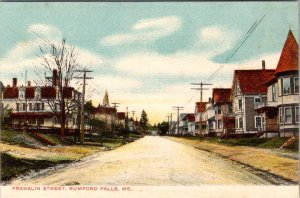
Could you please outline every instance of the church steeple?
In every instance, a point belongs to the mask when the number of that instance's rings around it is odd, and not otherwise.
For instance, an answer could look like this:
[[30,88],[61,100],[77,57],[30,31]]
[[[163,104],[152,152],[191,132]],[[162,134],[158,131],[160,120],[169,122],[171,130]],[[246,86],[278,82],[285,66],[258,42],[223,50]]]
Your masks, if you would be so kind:
[[103,104],[102,102],[103,106],[104,107],[110,107],[109,99],[107,90],[106,89],[105,94],[103,100]]

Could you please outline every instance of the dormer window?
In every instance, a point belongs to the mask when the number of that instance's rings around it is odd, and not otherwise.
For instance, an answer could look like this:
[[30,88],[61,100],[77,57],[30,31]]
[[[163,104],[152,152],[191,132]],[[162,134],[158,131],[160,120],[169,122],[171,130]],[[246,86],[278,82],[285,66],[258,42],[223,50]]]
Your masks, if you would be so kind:
[[20,99],[24,99],[25,97],[25,89],[21,89],[20,87],[19,92],[19,97]]
[[41,97],[41,91],[40,87],[36,87],[35,90],[35,97],[36,99],[40,99]]

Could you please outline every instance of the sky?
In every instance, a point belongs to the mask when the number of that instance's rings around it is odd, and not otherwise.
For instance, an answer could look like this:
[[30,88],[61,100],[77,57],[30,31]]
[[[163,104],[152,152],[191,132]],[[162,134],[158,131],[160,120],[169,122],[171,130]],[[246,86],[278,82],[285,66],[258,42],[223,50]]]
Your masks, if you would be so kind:
[[[176,116],[172,106],[181,106],[185,109],[181,112],[192,113],[196,102],[200,100],[199,92],[191,89],[190,83],[205,82],[213,84],[204,93],[203,99],[207,101],[211,94],[212,88],[231,88],[234,69],[261,69],[261,61],[265,60],[267,69],[275,69],[288,32],[292,30],[298,42],[298,6],[297,1],[288,2],[161,2],[151,3],[147,2],[75,3],[0,3],[0,80],[6,85],[12,83],[12,78],[16,76],[20,85],[25,81],[24,73],[27,69],[27,79],[33,81],[37,78],[34,71],[41,63],[39,46],[44,44],[40,37],[56,42],[61,41],[65,37],[67,43],[75,46],[78,53],[78,62],[94,71],[88,75],[95,78],[88,81],[86,98],[92,100],[94,105],[101,103],[106,89],[111,102],[119,102],[118,111],[135,111],[135,117],[140,118],[141,110],[145,110],[152,124],[168,120],[167,115],[173,112],[173,120]],[[244,43],[229,61],[225,61],[238,47],[244,39],[246,34],[253,24],[263,18],[261,22]],[[222,69],[214,75],[212,79],[208,79],[221,65]]]

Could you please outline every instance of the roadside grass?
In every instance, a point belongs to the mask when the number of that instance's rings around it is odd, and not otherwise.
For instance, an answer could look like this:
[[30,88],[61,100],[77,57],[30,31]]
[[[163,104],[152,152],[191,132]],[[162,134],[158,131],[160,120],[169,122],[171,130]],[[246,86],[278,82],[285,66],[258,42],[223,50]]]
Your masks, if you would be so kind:
[[108,148],[109,149],[114,149],[122,145],[123,143],[123,139],[119,139],[115,138],[117,139],[109,138],[103,138],[103,143],[102,141],[103,146]]
[[[262,148],[271,149],[279,148],[290,138],[286,137],[282,137],[264,138],[252,138],[232,139],[220,139],[217,137],[192,137],[188,136],[186,137],[182,137],[189,140],[196,140],[202,142],[214,143],[229,146],[246,146]],[[295,143],[284,149],[285,150],[289,151],[298,152],[299,150],[299,141],[296,141]]]
[[2,129],[1,132],[1,137],[0,141],[3,142],[10,144],[22,146],[27,147],[35,147],[34,144],[43,145],[40,141],[36,140],[36,139],[32,134],[28,133],[24,133],[21,131],[16,131],[9,129]]
[[115,149],[123,144],[123,138],[102,138],[102,146],[100,143],[100,139],[94,139],[90,141],[86,138],[86,144],[82,145],[76,144],[68,145],[63,141],[57,135],[38,133],[33,134],[29,133],[24,133],[21,131],[16,131],[9,129],[1,130],[0,152],[1,150],[1,180],[6,181],[14,177],[32,170],[37,170],[61,164],[79,160],[90,155],[107,150]]
[[142,135],[140,135],[131,133],[130,132],[129,137],[134,138],[142,138]]
[[53,161],[43,160],[36,160],[19,158],[8,154],[6,153],[2,153],[1,151],[1,179],[2,181],[6,181],[21,174],[25,173],[29,171],[42,169],[45,168],[59,164],[64,163],[71,162],[67,160],[62,161],[61,159],[58,163]]
[[44,139],[45,140],[53,145],[64,145],[64,142],[56,135],[50,134],[36,133],[36,135],[40,138]]

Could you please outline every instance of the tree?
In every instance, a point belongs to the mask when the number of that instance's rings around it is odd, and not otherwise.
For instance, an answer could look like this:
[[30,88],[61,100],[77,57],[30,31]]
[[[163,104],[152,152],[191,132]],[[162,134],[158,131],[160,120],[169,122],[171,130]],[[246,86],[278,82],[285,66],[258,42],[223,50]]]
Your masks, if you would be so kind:
[[164,122],[158,124],[157,127],[158,128],[160,132],[159,131],[159,135],[166,135],[167,132],[169,128],[169,123],[164,121]]
[[143,110],[142,111],[140,120],[139,125],[140,128],[145,131],[148,127],[148,120],[146,112]]
[[8,105],[4,106],[0,114],[1,116],[1,122],[0,120],[1,127],[3,123],[3,126],[11,124],[10,121],[11,123],[10,114],[11,114],[13,110],[11,107],[10,109]]
[[47,99],[48,104],[52,112],[59,117],[60,121],[61,128],[60,133],[61,137],[64,137],[65,133],[66,124],[67,116],[78,109],[78,103],[79,97],[69,97],[68,91],[70,92],[71,83],[75,76],[75,71],[81,68],[77,60],[77,53],[74,46],[66,44],[65,39],[63,39],[61,43],[53,44],[47,44],[40,46],[40,50],[42,55],[41,69],[36,68],[36,73],[39,77],[39,80],[37,80],[36,84],[42,84],[46,85],[44,78],[44,73],[51,73],[55,70],[57,72],[55,77],[49,79],[49,82],[53,82],[51,83],[58,88],[56,94],[57,94],[56,99],[51,98]]

